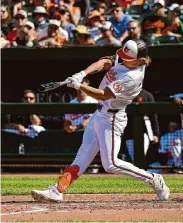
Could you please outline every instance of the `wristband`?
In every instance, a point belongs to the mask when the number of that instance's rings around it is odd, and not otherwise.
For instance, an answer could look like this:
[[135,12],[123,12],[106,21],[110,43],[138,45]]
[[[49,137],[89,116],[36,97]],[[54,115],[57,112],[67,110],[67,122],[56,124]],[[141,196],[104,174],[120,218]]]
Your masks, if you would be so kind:
[[83,79],[86,75],[85,71],[81,70],[83,71],[78,72],[81,74],[81,75]]

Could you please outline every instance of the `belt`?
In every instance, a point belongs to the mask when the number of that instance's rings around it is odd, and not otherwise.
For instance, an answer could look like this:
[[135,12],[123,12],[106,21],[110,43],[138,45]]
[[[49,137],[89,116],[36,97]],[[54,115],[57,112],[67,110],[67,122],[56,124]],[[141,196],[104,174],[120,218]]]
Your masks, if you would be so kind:
[[[107,112],[116,113],[120,110],[118,109],[110,109],[106,110]],[[102,111],[103,106],[101,104],[97,104],[97,109],[100,111]]]

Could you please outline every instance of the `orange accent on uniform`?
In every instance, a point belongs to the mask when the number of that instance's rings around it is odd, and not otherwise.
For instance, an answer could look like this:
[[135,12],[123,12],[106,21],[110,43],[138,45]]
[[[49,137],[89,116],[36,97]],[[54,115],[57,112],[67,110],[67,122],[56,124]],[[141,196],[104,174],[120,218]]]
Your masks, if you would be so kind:
[[65,169],[63,175],[59,177],[58,181],[58,185],[57,188],[60,193],[65,192],[72,182],[76,180],[79,176],[78,177],[78,173],[80,169],[80,167],[76,165],[72,166],[70,166]]

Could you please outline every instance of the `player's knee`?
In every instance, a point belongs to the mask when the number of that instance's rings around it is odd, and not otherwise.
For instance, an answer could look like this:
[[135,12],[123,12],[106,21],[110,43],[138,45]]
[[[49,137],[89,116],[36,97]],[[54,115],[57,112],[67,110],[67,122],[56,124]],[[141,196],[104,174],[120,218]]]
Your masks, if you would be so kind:
[[103,165],[105,171],[109,173],[113,173],[115,168],[113,164],[109,165]]

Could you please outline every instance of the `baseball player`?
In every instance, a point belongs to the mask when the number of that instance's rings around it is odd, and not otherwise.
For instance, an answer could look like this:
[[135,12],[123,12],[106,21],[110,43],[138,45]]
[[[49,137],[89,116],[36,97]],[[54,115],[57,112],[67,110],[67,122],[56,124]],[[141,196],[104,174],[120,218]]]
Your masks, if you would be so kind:
[[[47,189],[42,191],[38,190],[33,190],[31,194],[34,199],[40,201],[49,201],[60,202],[63,198],[63,194],[74,181],[83,174],[99,151],[100,151],[101,161],[106,172],[117,174],[124,174],[143,181],[153,188],[160,200],[168,200],[170,191],[161,175],[153,173],[153,174],[134,166],[133,164],[118,159],[118,155],[120,148],[121,140],[121,136],[127,123],[127,116],[125,110],[127,106],[141,91],[146,67],[150,62],[150,58],[148,56],[148,49],[146,43],[141,40],[134,39],[132,40],[128,40],[116,53],[122,60],[121,64],[117,63],[114,67],[110,59],[102,59],[94,63],[84,70],[68,78],[71,82],[68,86],[73,88],[82,90],[90,96],[98,100],[99,99],[98,108],[91,118],[84,132],[82,144],[72,164],[65,169],[63,175],[58,178],[58,182]],[[108,70],[100,84],[98,89],[81,84],[83,77],[96,73],[103,70]]]

